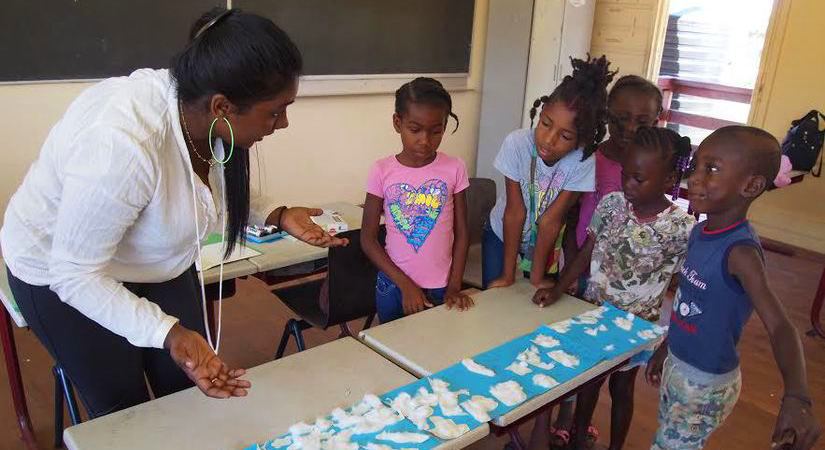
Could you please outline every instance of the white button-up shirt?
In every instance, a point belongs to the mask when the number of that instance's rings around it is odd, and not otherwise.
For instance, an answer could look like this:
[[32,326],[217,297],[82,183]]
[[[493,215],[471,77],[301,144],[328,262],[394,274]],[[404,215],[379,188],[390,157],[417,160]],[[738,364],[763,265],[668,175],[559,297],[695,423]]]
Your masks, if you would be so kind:
[[[151,299],[140,298],[126,289],[121,282],[153,283],[171,280],[191,267],[197,256],[194,217],[198,220],[202,238],[209,232],[221,231],[216,204],[221,205],[222,194],[218,188],[214,194],[195,176],[197,211],[194,210],[191,182],[192,168],[180,124],[176,89],[168,71],[143,69],[124,77],[107,79],[83,92],[49,133],[38,157],[9,203],[0,235],[3,257],[13,275],[31,285],[49,286],[61,299],[91,319],[137,346],[162,348],[165,337],[177,319],[164,313]],[[250,222],[262,222],[274,205],[266,199],[254,198],[250,209],[264,213],[251,215]],[[219,175],[214,167],[210,173],[210,184],[217,188],[220,183],[213,182]]]

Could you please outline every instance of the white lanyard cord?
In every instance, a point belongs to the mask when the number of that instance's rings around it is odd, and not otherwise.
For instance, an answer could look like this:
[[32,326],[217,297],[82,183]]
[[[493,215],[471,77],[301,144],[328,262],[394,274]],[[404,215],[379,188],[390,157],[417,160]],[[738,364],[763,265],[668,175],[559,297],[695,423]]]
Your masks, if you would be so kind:
[[[204,325],[207,341],[215,353],[218,354],[220,344],[222,315],[222,290],[224,259],[222,254],[219,268],[218,299],[218,308],[216,318],[217,325],[216,334],[216,339],[214,345],[212,340],[210,326],[207,313],[207,300],[205,292],[204,271],[201,248],[200,233],[198,218],[197,194],[194,168],[191,169],[190,176],[190,183],[192,188],[195,225],[195,241],[197,250],[198,264],[201,270],[198,271],[202,303],[202,308]],[[222,198],[222,207],[226,204],[225,181],[223,166],[221,166],[220,171]],[[225,239],[226,219],[226,211],[223,212],[223,225],[221,233],[221,242],[223,243]]]

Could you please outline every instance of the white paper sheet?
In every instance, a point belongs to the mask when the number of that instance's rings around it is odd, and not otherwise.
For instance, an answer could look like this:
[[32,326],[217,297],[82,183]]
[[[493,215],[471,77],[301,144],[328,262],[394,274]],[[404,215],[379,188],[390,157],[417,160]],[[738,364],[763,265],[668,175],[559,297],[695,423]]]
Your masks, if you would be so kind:
[[[203,265],[206,270],[219,266],[224,253],[224,247],[222,241],[208,245],[204,245],[201,250]],[[236,245],[232,252],[224,262],[224,264],[261,255],[261,253],[246,246]],[[196,260],[196,267],[200,272],[200,262]]]

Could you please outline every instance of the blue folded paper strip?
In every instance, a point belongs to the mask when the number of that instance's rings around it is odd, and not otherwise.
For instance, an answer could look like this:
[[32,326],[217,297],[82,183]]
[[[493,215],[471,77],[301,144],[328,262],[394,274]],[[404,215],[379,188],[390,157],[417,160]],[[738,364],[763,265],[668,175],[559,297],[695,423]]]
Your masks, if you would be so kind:
[[[543,394],[576,377],[600,363],[640,352],[658,342],[666,329],[606,304],[564,321],[539,326],[536,330],[426,377],[376,397],[369,395],[346,411],[338,410],[313,425],[300,424],[292,427],[291,432],[266,442],[249,446],[245,450],[281,450],[313,447],[313,440],[343,439],[352,448],[362,448],[370,450],[411,448],[432,449],[463,433],[473,430],[514,410],[524,403]],[[347,426],[346,416],[365,416],[372,414],[386,418],[395,413],[395,422],[377,429],[371,429],[369,425]],[[399,443],[387,440],[385,433],[406,433],[423,441]],[[442,435],[441,424],[452,433],[448,438]]]

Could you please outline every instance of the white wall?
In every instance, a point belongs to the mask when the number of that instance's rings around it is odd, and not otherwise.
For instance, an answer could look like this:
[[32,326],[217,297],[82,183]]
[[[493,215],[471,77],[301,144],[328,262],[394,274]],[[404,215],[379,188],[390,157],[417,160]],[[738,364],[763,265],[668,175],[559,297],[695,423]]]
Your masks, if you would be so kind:
[[[311,204],[340,200],[360,203],[363,199],[368,166],[375,160],[399,150],[400,142],[391,125],[394,98],[391,93],[335,96],[300,96],[289,111],[290,127],[267,138],[258,145],[259,158],[264,168],[263,185],[268,194],[288,205]],[[0,210],[4,211],[10,197],[18,187],[30,165],[35,160],[50,129],[77,95],[91,83],[64,83],[0,85],[0,132],[6,144],[4,163],[0,169]],[[470,174],[474,175],[480,106],[480,79],[483,63],[488,0],[476,0],[470,73],[467,90],[452,92],[455,112],[462,121],[456,134],[445,137],[440,150],[462,157],[467,163]]]
[[490,0],[487,27],[481,110],[477,163],[477,176],[496,179],[499,189],[503,189],[503,177],[492,165],[505,136],[514,129],[520,128],[524,98],[533,8],[533,0]]
[[[343,97],[300,97],[289,110],[290,126],[265,139],[258,147],[259,158],[265,167],[265,192],[277,195],[277,199],[287,205],[338,200],[360,203],[364,200],[367,171],[372,162],[377,159],[400,151],[400,139],[393,129],[391,120],[394,98],[391,94]],[[476,90],[453,93],[454,110],[461,121],[458,131],[452,135],[446,134],[439,151],[464,158],[470,174],[474,173],[478,127],[479,94]]]
[[0,104],[5,105],[0,110],[0,133],[8,144],[3,155],[4,162],[0,168],[0,208],[4,213],[9,199],[17,188],[31,164],[38,156],[40,148],[53,124],[60,118],[70,102],[83,90],[91,85],[87,83],[61,83],[59,84],[0,85]]

